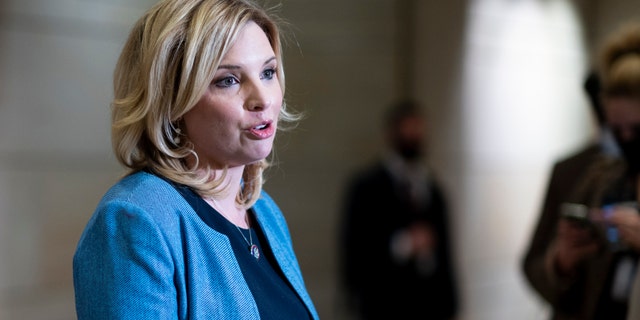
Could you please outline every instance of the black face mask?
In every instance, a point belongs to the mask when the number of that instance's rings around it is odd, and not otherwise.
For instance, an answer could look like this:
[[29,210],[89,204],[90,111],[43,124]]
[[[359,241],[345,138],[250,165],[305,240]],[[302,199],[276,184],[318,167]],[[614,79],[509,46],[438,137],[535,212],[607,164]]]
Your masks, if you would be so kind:
[[636,175],[640,173],[640,124],[633,127],[633,138],[629,140],[623,141],[617,131],[614,131],[616,141],[621,151],[623,156],[627,163],[628,169],[630,174]]
[[422,155],[423,152],[421,142],[420,140],[403,138],[397,136],[393,144],[396,151],[401,157],[408,161],[413,161],[419,159]]

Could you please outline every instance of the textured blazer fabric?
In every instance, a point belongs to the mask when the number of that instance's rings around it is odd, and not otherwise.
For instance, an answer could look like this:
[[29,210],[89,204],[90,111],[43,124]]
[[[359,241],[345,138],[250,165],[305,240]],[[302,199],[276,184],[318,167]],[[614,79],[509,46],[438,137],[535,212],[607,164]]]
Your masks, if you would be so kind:
[[[259,319],[258,308],[236,260],[228,238],[212,229],[202,221],[186,200],[167,181],[146,172],[138,172],[122,179],[105,194],[82,234],[73,260],[73,271],[77,317],[82,319]],[[290,234],[282,212],[265,192],[253,208],[257,219],[284,275],[304,302],[314,318],[319,318],[306,288],[297,259],[293,250]]]

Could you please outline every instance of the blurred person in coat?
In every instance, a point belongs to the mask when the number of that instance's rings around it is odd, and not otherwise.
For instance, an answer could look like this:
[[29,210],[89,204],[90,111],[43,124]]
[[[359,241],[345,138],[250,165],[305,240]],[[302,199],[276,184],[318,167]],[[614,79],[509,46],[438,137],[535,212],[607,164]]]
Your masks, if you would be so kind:
[[425,163],[426,150],[427,118],[419,104],[413,101],[404,101],[394,104],[387,113],[385,126],[388,152],[378,161],[354,175],[349,182],[345,198],[340,246],[342,263],[342,279],[351,305],[362,319],[453,319],[458,310],[458,296],[453,268],[449,227],[449,211],[446,196],[432,169]]
[[[626,28],[612,35],[602,48],[598,71],[602,87],[595,94],[601,104],[607,129],[613,136],[619,151],[619,156],[600,150],[580,160],[573,158],[558,163],[554,167],[542,213],[532,241],[523,261],[524,272],[533,288],[552,306],[552,319],[627,319],[630,304],[631,286],[637,265],[638,254],[626,225],[635,225],[628,218],[637,218],[637,178],[640,165],[640,43],[640,27]],[[624,215],[618,212],[634,212],[634,215]]]

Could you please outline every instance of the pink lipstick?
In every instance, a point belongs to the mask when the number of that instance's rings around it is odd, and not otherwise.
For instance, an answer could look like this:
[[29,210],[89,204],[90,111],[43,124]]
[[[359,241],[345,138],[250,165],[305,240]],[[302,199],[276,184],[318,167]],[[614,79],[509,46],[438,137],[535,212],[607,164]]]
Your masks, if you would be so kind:
[[248,130],[253,136],[259,139],[266,139],[272,136],[275,132],[275,128],[270,121],[265,121],[253,127]]

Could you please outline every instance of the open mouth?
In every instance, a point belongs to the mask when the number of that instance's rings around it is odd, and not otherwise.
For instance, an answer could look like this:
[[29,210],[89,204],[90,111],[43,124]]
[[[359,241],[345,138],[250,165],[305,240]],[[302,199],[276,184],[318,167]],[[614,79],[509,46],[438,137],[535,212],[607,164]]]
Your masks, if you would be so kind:
[[269,127],[269,124],[265,123],[266,124],[262,124],[257,126],[252,129],[256,130],[263,130]]
[[273,135],[275,131],[275,127],[273,125],[270,121],[266,121],[253,127],[249,130],[254,136],[260,139],[268,138],[272,136]]

